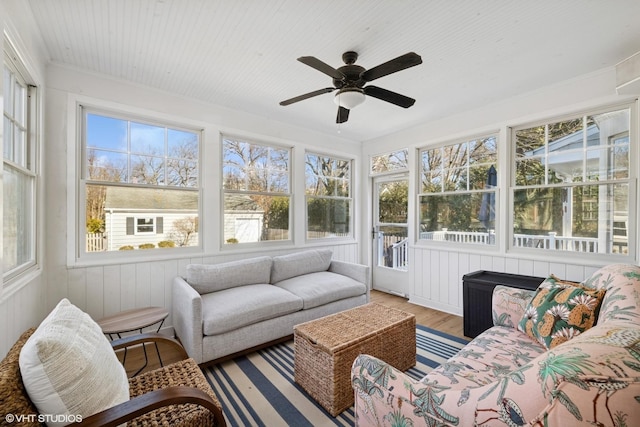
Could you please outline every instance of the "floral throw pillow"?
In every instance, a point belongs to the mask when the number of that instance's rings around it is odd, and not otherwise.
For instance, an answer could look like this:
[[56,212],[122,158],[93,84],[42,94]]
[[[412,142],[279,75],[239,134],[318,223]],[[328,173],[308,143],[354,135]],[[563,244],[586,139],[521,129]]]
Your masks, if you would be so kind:
[[592,327],[596,321],[601,302],[605,293],[605,289],[593,289],[585,287],[578,283],[558,280],[554,275],[540,285],[535,295],[527,307],[523,316],[517,328],[549,349],[569,340]]

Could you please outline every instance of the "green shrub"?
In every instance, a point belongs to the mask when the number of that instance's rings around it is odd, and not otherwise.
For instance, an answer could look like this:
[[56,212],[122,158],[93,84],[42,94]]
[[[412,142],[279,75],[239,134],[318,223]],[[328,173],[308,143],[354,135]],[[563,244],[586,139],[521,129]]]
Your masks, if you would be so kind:
[[155,248],[155,245],[151,243],[144,243],[146,244],[141,244],[137,247],[140,249],[151,249]]
[[86,227],[88,233],[100,233],[104,231],[104,223],[101,219],[95,218],[91,218],[87,220]]
[[237,238],[230,238],[226,240],[226,243],[232,244],[236,244],[240,242],[239,241]]
[[158,247],[163,248],[168,247],[166,248],[171,248],[175,247],[175,242],[170,240],[164,240],[166,241],[161,241],[158,243]]
[[134,247],[130,245],[127,245],[120,247],[119,250],[134,250]]

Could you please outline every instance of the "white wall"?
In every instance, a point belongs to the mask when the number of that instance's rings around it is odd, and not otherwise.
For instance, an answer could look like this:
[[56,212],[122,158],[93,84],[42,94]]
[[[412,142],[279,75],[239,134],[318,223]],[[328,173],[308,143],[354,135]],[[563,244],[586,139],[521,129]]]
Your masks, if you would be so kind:
[[[413,152],[420,148],[440,144],[462,138],[470,138],[495,132],[499,132],[499,188],[508,189],[507,172],[509,165],[508,128],[534,121],[583,111],[587,109],[615,104],[635,98],[617,96],[615,89],[616,76],[614,68],[608,68],[507,100],[453,116],[363,143],[363,159],[366,163],[369,156],[407,147]],[[495,248],[477,248],[414,241],[410,248],[410,265],[406,292],[411,302],[449,312],[462,315],[462,278],[464,274],[479,270],[487,270],[545,277],[551,273],[570,280],[582,280],[599,267],[612,262],[612,258],[605,256],[597,260],[576,258],[567,253],[546,255],[507,252],[503,242]],[[509,211],[506,198],[507,191],[502,189],[498,210],[499,218],[509,218]],[[414,190],[410,191],[414,195],[410,202],[409,224],[412,228],[416,223],[417,210]],[[369,189],[362,194],[364,204],[371,206],[371,183],[363,170],[363,180],[368,183]],[[371,258],[371,243],[366,238],[362,243],[363,257]],[[417,188],[418,179],[415,164],[410,173],[411,189]],[[502,237],[508,234],[508,221],[501,221],[497,227]],[[632,155],[637,156],[639,145],[638,141],[634,139]],[[371,229],[371,218],[363,224],[363,232]],[[632,118],[633,126],[637,130],[638,116]],[[465,96],[461,91],[450,96]],[[415,235],[415,230],[409,228],[410,236]],[[636,169],[639,163],[632,159],[632,163]],[[637,259],[626,260],[637,264]]]
[[[23,331],[38,324],[45,315],[44,289],[45,285],[45,271],[41,265],[25,277],[5,289],[0,283],[0,358],[5,354]],[[29,29],[34,27],[34,22],[29,6],[22,0],[5,0],[0,5],[0,25],[18,52],[34,83],[43,89],[46,57],[39,33]],[[41,264],[44,254],[40,246],[37,256]],[[39,225],[42,231],[42,209],[38,214]],[[40,159],[44,154],[44,140],[42,136]],[[44,90],[40,94],[39,104],[42,108],[42,97]],[[2,210],[2,200],[0,196],[0,213]],[[2,242],[0,225],[0,248]],[[3,95],[0,89],[0,97]]]
[[[241,252],[220,249],[219,243],[222,225],[220,218],[220,186],[219,167],[203,167],[203,218],[200,222],[200,234],[207,245],[202,253],[160,260],[124,260],[117,262],[74,262],[72,249],[75,223],[74,182],[74,160],[77,154],[75,136],[75,101],[119,109],[132,113],[204,128],[203,148],[216,163],[220,159],[220,133],[227,133],[295,147],[293,151],[295,176],[304,176],[304,151],[308,148],[353,159],[359,164],[361,147],[358,143],[278,123],[265,118],[240,113],[131,84],[51,64],[47,70],[47,87],[46,120],[50,154],[47,159],[47,234],[46,248],[49,284],[47,288],[47,306],[51,307],[64,296],[97,319],[130,308],[153,305],[171,308],[171,285],[175,275],[184,275],[187,263],[215,263],[265,254],[273,255],[287,253],[310,245],[305,242],[304,203],[300,195],[294,201],[294,229],[296,238],[292,245],[286,246],[281,245]],[[333,249],[335,259],[360,263],[361,252],[357,240],[312,244]],[[304,180],[296,180],[294,193],[304,195]],[[170,327],[173,321],[170,316],[164,324]]]

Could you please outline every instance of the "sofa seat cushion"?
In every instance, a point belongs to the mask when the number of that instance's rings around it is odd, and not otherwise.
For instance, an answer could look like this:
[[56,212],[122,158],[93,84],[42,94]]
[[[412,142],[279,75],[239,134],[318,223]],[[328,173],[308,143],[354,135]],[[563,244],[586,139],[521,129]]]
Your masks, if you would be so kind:
[[304,306],[301,298],[276,286],[268,284],[255,284],[251,285],[240,286],[202,295],[203,335],[217,335],[266,320],[286,315],[301,310]]
[[362,295],[366,293],[366,285],[348,277],[336,273],[325,271],[302,275],[281,281],[274,284],[276,286],[282,288],[299,297],[304,301],[304,309],[308,309],[343,299]]
[[438,384],[458,389],[479,387],[492,382],[499,378],[510,375],[511,371],[518,369],[545,352],[546,348],[529,338],[526,334],[511,327],[499,326],[494,326],[476,337],[457,354],[425,376],[421,381],[424,383],[437,381]]

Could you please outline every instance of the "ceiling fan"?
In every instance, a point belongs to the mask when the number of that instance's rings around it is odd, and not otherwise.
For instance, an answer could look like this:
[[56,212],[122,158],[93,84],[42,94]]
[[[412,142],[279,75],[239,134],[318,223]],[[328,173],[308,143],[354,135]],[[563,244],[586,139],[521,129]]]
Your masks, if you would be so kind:
[[282,101],[280,105],[284,106],[316,96],[337,90],[334,100],[338,107],[336,123],[342,123],[347,122],[350,110],[364,101],[366,95],[406,108],[410,107],[415,103],[415,99],[372,85],[364,86],[369,82],[384,76],[421,64],[422,60],[420,56],[413,52],[402,55],[368,70],[355,64],[359,54],[349,50],[342,55],[345,65],[336,69],[312,56],[303,56],[297,60],[333,78],[333,87],[324,88]]

